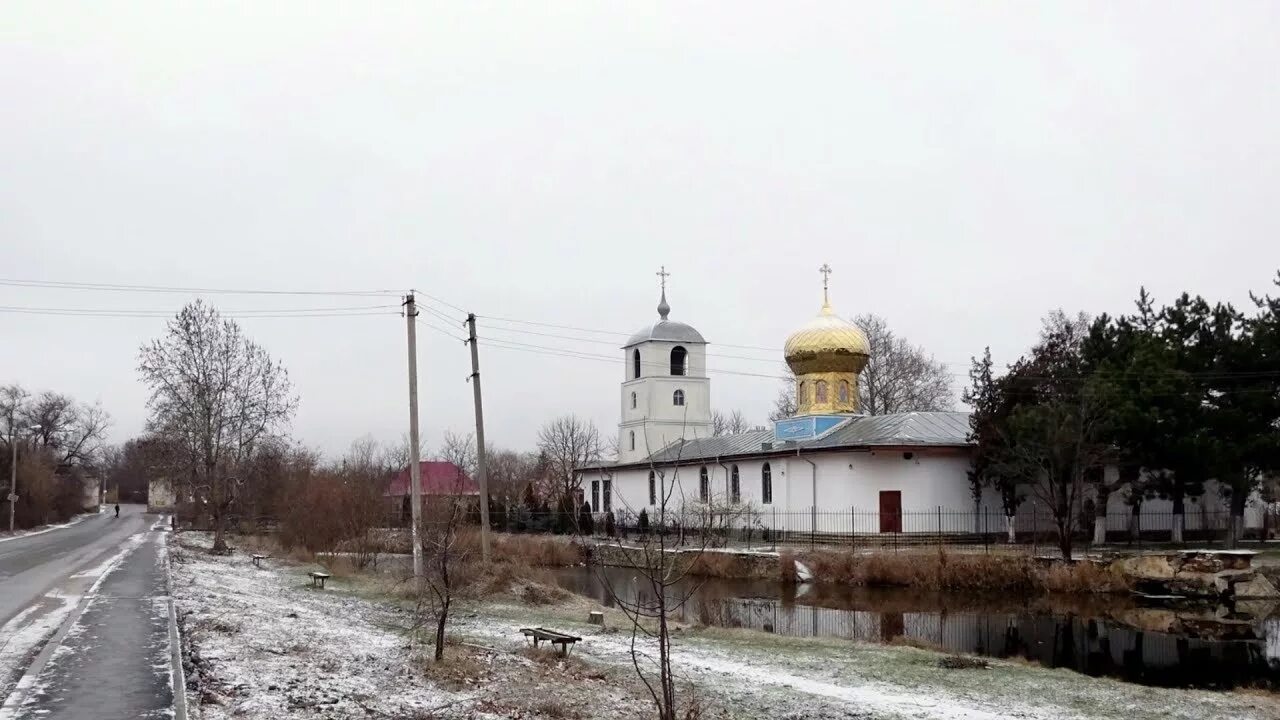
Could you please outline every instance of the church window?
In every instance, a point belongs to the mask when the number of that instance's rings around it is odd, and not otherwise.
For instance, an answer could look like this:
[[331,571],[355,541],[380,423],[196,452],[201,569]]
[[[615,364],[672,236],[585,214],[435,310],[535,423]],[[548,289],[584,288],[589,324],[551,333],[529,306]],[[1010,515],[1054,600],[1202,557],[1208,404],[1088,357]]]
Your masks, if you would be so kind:
[[636,410],[637,404],[637,393],[632,391],[631,396],[631,408]]
[[848,382],[849,381],[841,380],[838,385],[838,402],[843,403],[841,404],[849,402],[850,390],[850,386]]
[[634,451],[636,448],[635,435],[635,431],[630,431],[629,435],[630,443],[630,450]]
[[700,468],[699,479],[699,496],[701,502],[708,502],[709,498],[709,480],[707,466],[703,466]]
[[633,375],[633,379],[637,379],[641,377],[641,356],[638,348],[633,351],[632,355]]
[[649,505],[654,507],[657,503],[657,493],[655,472],[650,470],[648,478]]
[[731,503],[737,504],[741,501],[739,467],[736,464],[731,467],[730,494]]
[[806,404],[806,386],[804,381],[799,381],[797,388],[797,407]]
[[676,406],[685,406],[685,396],[683,390],[676,390],[673,394],[673,404]]
[[607,478],[602,481],[602,501],[603,505],[602,510],[604,512],[611,512],[612,508],[612,503],[611,498],[612,492],[612,480]]
[[591,509],[595,509],[599,507],[600,480],[593,480],[591,484]]
[[815,384],[815,401],[819,404],[828,402],[828,385],[826,381],[822,380],[818,380]]
[[772,498],[771,468],[769,463],[765,463],[762,467],[761,476],[761,500],[762,504],[772,504]]
[[674,376],[681,376],[686,375],[687,361],[687,350],[681,346],[677,346],[671,350],[670,359],[670,374]]

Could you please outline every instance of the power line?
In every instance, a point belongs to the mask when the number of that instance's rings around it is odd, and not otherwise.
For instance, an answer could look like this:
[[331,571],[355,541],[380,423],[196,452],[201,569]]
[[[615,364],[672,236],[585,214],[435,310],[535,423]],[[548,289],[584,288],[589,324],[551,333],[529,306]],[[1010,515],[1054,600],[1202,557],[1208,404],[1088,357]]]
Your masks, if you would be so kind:
[[0,285],[18,287],[56,289],[124,292],[253,295],[337,296],[396,297],[400,294],[389,290],[324,290],[320,291],[300,290],[238,289],[142,285],[107,283],[94,283],[59,281],[42,281],[6,278],[0,278]]
[[[46,316],[100,318],[124,318],[163,319],[175,316],[176,312],[153,312],[147,311],[139,312],[100,310],[69,310],[17,308],[0,307],[0,313]],[[267,310],[255,313],[219,313],[221,317],[232,319],[270,318],[357,317],[394,315],[390,312],[304,312],[272,313]]]
[[[170,316],[176,313],[172,309],[125,309],[46,307],[18,306],[0,306],[0,311],[61,314],[90,314],[105,313],[144,316]],[[299,308],[218,310],[221,315],[282,314],[336,312],[377,310],[400,307],[397,305],[383,305],[342,306]]]
[[[618,363],[619,359],[615,357],[595,354],[569,349],[523,343],[487,336],[480,338],[491,346],[502,349],[530,352],[537,354],[553,355],[581,359],[613,363]],[[785,376],[732,370],[714,369],[708,369],[707,374],[732,375],[780,380],[787,379]],[[669,367],[668,363],[654,362],[642,362],[642,366],[657,367]]]

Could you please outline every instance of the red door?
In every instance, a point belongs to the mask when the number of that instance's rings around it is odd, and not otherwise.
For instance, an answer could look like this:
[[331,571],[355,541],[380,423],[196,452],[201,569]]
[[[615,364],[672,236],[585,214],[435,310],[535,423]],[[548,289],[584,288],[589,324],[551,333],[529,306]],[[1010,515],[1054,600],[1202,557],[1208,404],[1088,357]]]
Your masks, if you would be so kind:
[[901,491],[880,491],[879,496],[879,507],[880,533],[901,533]]

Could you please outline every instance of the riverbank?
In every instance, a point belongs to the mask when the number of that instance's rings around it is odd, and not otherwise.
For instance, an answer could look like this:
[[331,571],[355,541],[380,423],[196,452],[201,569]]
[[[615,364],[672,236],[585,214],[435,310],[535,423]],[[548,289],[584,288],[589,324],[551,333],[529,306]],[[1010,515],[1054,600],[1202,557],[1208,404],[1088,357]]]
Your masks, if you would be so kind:
[[[317,566],[283,558],[272,559],[255,569],[244,552],[218,558],[201,552],[208,538],[183,532],[173,566],[175,598],[183,628],[194,718],[434,717],[439,718],[638,718],[652,715],[646,692],[634,675],[630,653],[631,636],[623,615],[592,600],[514,579],[480,599],[461,603],[455,612],[443,666],[425,661],[430,649],[412,640],[412,618],[404,603],[404,582],[378,574],[336,572],[326,591],[308,589],[306,572]],[[704,718],[864,718],[872,720],[1022,717],[1047,720],[1087,718],[1205,720],[1222,717],[1260,720],[1280,716],[1280,703],[1268,696],[1149,688],[1011,661],[989,660],[989,668],[949,669],[939,665],[942,653],[833,639],[781,637],[763,632],[711,628],[680,621],[674,630],[674,660],[682,697],[697,702]],[[583,637],[569,660],[527,651],[519,627],[549,626]],[[592,609],[606,613],[604,628],[585,623]]]

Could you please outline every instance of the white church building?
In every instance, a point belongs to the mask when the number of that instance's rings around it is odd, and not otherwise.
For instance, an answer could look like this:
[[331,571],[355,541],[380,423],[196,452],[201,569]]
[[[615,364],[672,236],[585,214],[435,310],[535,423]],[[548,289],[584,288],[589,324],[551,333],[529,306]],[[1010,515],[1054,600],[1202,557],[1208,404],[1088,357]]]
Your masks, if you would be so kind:
[[[711,387],[706,364],[707,340],[691,325],[672,319],[663,284],[657,321],[635,332],[622,348],[624,373],[620,387],[619,453],[616,459],[579,468],[584,495],[595,511],[633,520],[644,510],[653,523],[665,496],[667,518],[691,511],[734,516],[729,524],[782,531],[832,534],[869,533],[1002,533],[1005,523],[999,496],[988,488],[975,503],[968,474],[971,452],[968,412],[911,412],[871,416],[859,413],[859,374],[869,361],[869,342],[859,327],[837,315],[829,301],[826,276],[831,270],[824,264],[823,303],[817,314],[786,339],[784,357],[795,376],[795,416],[773,422],[772,428],[713,437]],[[1171,527],[1169,501],[1149,500],[1143,504],[1144,530]],[[1211,525],[1206,509],[1217,499],[1207,492],[1199,505],[1189,500],[1185,522],[1188,530]],[[1126,508],[1120,493],[1113,493],[1108,506],[1109,530],[1123,533]],[[1031,530],[1034,502],[1027,501],[1019,508],[1019,531]],[[1255,506],[1247,514],[1246,526],[1259,527],[1261,514]],[[1049,531],[1047,508],[1040,507],[1040,531]]]
[[[664,286],[658,308],[658,321],[634,333],[623,347],[625,373],[620,389],[619,453],[616,461],[581,468],[584,493],[594,509],[636,516],[644,509],[653,518],[665,492],[669,515],[690,506],[742,514],[748,509],[757,527],[824,532],[910,532],[902,521],[927,514],[933,531],[939,511],[967,515],[965,531],[971,531],[975,506],[966,472],[969,466],[968,414],[957,412],[916,412],[875,416],[858,414],[858,378],[868,359],[869,345],[862,330],[838,316],[828,301],[826,283],[821,311],[787,338],[785,359],[796,375],[796,416],[774,422],[773,428],[717,437],[712,435],[711,381],[706,370],[707,340],[691,325],[671,319]],[[999,504],[993,497],[987,509],[998,513]]]

